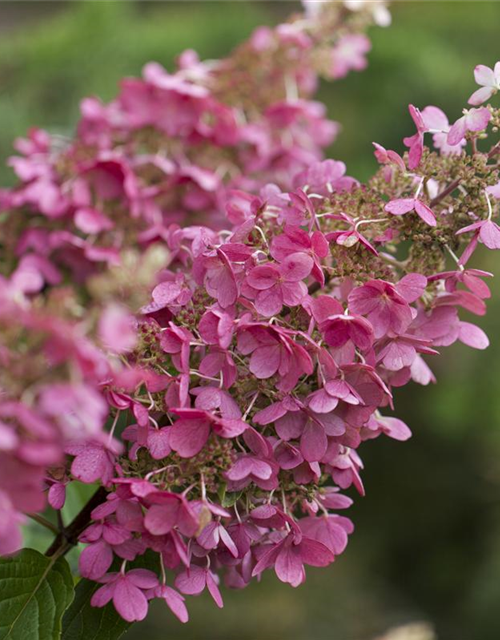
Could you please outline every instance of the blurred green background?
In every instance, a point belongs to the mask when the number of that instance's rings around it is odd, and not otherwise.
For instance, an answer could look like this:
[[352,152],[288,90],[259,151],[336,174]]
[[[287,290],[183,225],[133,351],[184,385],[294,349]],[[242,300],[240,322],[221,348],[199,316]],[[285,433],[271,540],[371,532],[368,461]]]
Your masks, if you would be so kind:
[[[431,363],[440,383],[427,389],[413,385],[396,393],[397,411],[415,433],[408,444],[380,439],[362,447],[367,494],[350,512],[357,528],[345,553],[328,570],[309,570],[307,584],[295,590],[278,582],[271,573],[243,592],[224,592],[226,607],[221,613],[206,595],[189,599],[190,623],[183,627],[162,605],[154,606],[149,619],[132,629],[127,638],[210,640],[369,640],[400,624],[423,620],[433,627],[439,640],[499,640],[500,628],[500,280],[492,284],[495,291],[487,317],[478,321],[491,337],[491,348],[484,354],[457,344]],[[35,124],[54,132],[70,133],[77,117],[79,100],[89,93],[112,99],[121,76],[139,74],[142,65],[153,58],[171,69],[175,56],[185,48],[196,48],[204,59],[223,56],[260,24],[274,24],[300,4],[289,2],[11,2],[0,2],[0,161],[10,155],[12,139]],[[329,154],[348,163],[349,173],[363,179],[375,168],[370,142],[401,150],[401,137],[414,132],[406,104],[441,106],[454,120],[474,88],[472,69],[478,62],[492,66],[500,57],[500,2],[414,2],[409,0],[392,4],[393,26],[371,30],[373,45],[368,71],[322,87],[319,97],[327,103],[331,117],[341,122],[344,130]],[[500,272],[498,254],[480,252],[475,266]],[[2,166],[0,176],[2,186],[12,182],[11,172]]]

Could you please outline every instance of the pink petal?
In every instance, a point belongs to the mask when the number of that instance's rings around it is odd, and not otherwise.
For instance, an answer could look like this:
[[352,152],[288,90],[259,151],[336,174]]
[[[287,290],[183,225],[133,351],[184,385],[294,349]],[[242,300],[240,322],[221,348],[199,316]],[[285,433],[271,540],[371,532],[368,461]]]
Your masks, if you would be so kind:
[[265,317],[270,317],[279,314],[283,305],[283,300],[281,296],[281,292],[279,287],[274,286],[273,288],[264,291],[260,291],[255,300],[255,306],[258,312]]
[[396,288],[399,294],[409,303],[415,302],[423,293],[427,285],[427,278],[421,274],[415,273],[410,273],[405,276],[397,283]]
[[286,414],[287,410],[281,402],[277,402],[272,404],[258,412],[254,415],[252,420],[255,424],[262,425],[266,425],[272,423]]
[[183,623],[187,622],[189,618],[187,610],[184,602],[184,598],[176,591],[170,587],[163,585],[158,593],[158,596],[163,598],[174,615]]
[[306,461],[311,462],[319,461],[323,456],[327,450],[328,442],[324,427],[314,420],[308,420],[301,437],[300,444],[300,450]]
[[174,302],[177,298],[181,292],[181,287],[179,283],[175,282],[162,282],[153,289],[152,296],[154,301],[159,304],[165,306],[170,304]]
[[288,583],[295,587],[299,586],[305,579],[305,574],[303,564],[297,546],[286,544],[282,548],[276,560],[275,569],[277,577],[283,582]]
[[255,289],[260,290],[265,290],[274,286],[280,277],[279,268],[272,264],[263,265],[257,266],[248,273],[247,280],[248,284]]
[[220,536],[221,540],[233,557],[237,558],[239,554],[236,545],[228,533],[226,529],[222,526],[219,527]]
[[266,379],[274,375],[280,366],[281,358],[281,346],[277,344],[276,346],[266,346],[257,348],[251,356],[249,369],[258,379]]
[[158,579],[155,573],[149,570],[143,569],[133,569],[127,572],[126,577],[132,584],[139,588],[144,589],[148,589],[156,587],[158,584]]
[[178,419],[170,429],[169,436],[169,443],[171,448],[184,458],[188,458],[193,456],[200,452],[207,440],[210,432],[210,426],[207,420],[203,419],[198,419],[188,420]]
[[495,90],[491,87],[482,87],[474,92],[470,97],[468,101],[469,105],[478,106],[488,100],[493,94]]
[[406,424],[401,420],[397,418],[389,417],[383,417],[379,422],[383,425],[382,427],[384,432],[390,437],[399,441],[405,441],[409,439],[412,434],[410,430]]
[[297,282],[306,278],[310,273],[313,267],[314,263],[313,259],[309,255],[299,252],[289,255],[280,265],[280,272],[285,281],[290,282]]
[[468,322],[460,322],[459,335],[459,340],[470,347],[483,350],[489,346],[489,339],[482,329]]
[[474,71],[474,75],[475,81],[478,85],[487,86],[495,86],[495,75],[493,70],[487,66],[479,64],[475,67]]
[[99,541],[86,547],[82,552],[79,558],[79,569],[82,576],[93,580],[97,580],[103,576],[108,570],[112,563],[113,559],[113,553],[111,548],[105,541]]
[[430,208],[424,203],[419,200],[415,200],[415,209],[420,218],[429,225],[435,227],[437,223],[434,214]]
[[153,459],[159,460],[169,455],[171,451],[169,440],[169,428],[162,428],[160,429],[152,429],[149,433],[147,439],[147,447]]
[[206,582],[208,590],[216,604],[219,608],[223,608],[223,601],[218,587],[210,571],[207,571]]
[[304,537],[300,544],[300,554],[303,562],[311,566],[322,567],[329,565],[334,560],[334,556],[330,549],[320,542]]
[[465,117],[468,129],[475,132],[484,130],[491,118],[491,113],[486,107],[482,107],[477,109],[471,109]]
[[394,215],[402,215],[411,211],[415,208],[415,202],[416,202],[414,198],[407,198],[403,199],[399,199],[393,200],[386,204],[385,210]]
[[449,125],[448,119],[446,115],[442,110],[437,107],[431,105],[426,107],[422,111],[422,115],[425,125],[425,129],[444,130],[448,129]]
[[164,505],[156,504],[152,505],[148,510],[144,519],[144,525],[148,531],[154,535],[163,535],[171,531],[172,529],[177,523],[179,507],[177,501]]
[[319,389],[308,397],[308,405],[310,409],[317,413],[327,413],[333,411],[339,403],[339,399],[330,395],[323,389]]
[[48,501],[51,507],[57,510],[61,509],[64,505],[66,497],[66,486],[60,483],[57,483],[52,485],[49,489],[48,496]]
[[183,593],[189,595],[199,595],[204,589],[206,585],[206,574],[205,570],[197,566],[191,566],[191,567],[177,576],[175,580],[175,586]]
[[479,236],[483,243],[490,249],[500,249],[500,228],[497,224],[490,220],[486,220],[480,227]]
[[113,603],[117,611],[126,621],[131,622],[143,620],[146,616],[148,611],[148,602],[143,592],[135,586],[125,577],[118,580],[113,596]]
[[466,120],[465,116],[461,116],[451,127],[447,137],[447,143],[452,146],[459,144],[464,138],[467,128]]
[[106,584],[100,588],[92,595],[91,600],[91,606],[96,607],[103,607],[110,602],[113,596],[115,586],[112,582],[111,584]]

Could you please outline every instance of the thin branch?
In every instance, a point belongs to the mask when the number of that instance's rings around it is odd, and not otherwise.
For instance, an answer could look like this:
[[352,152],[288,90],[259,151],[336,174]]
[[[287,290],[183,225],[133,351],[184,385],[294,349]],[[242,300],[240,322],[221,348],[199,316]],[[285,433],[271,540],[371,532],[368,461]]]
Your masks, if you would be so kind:
[[488,153],[487,155],[488,159],[492,158],[496,153],[500,152],[500,140]]
[[431,200],[430,205],[431,208],[437,204],[456,189],[459,185],[462,179],[457,179],[451,183],[440,193],[433,199]]
[[78,539],[80,535],[87,527],[91,521],[91,513],[96,507],[104,502],[107,495],[107,491],[104,487],[100,487],[93,495],[73,520],[63,531],[59,532],[53,542],[44,554],[49,557],[57,554],[59,557],[66,554],[70,549],[78,543]]
[[27,513],[28,517],[39,524],[43,526],[51,531],[55,534],[59,534],[59,529],[55,525],[45,518],[39,514],[35,513]]

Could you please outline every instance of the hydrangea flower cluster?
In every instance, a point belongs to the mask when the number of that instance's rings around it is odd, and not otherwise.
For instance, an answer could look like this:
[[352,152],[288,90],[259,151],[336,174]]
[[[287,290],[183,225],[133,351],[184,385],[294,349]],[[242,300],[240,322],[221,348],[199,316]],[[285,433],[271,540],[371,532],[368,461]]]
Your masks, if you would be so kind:
[[[493,275],[467,266],[478,245],[500,249],[499,204],[500,109],[477,104],[492,97],[495,72],[478,66],[475,79],[488,90],[470,97],[475,106],[451,125],[440,108],[409,109],[417,132],[403,141],[409,151],[403,155],[374,144],[379,168],[366,185],[347,175],[344,163],[320,158],[333,130],[316,104],[308,100],[320,68],[340,77],[347,68],[362,68],[359,27],[373,17],[374,7],[324,5],[274,30],[262,29],[223,63],[200,63],[192,53],[185,54],[175,75],[148,64],[142,80],[126,80],[118,99],[108,106],[88,99],[74,142],[58,150],[40,130],[17,145],[24,157],[11,160],[22,184],[4,193],[6,273],[0,284],[0,318],[2,371],[0,417],[0,552],[11,553],[19,543],[17,530],[24,513],[41,511],[46,490],[51,508],[61,510],[67,484],[76,481],[100,486],[80,515],[58,535],[48,554],[60,553],[78,540],[86,545],[79,560],[81,575],[100,584],[91,601],[98,608],[110,602],[127,622],[144,619],[152,598],[161,598],[182,622],[188,618],[184,597],[207,591],[221,607],[220,583],[240,589],[269,569],[294,588],[305,580],[305,566],[327,566],[344,550],[354,525],[341,512],[353,502],[343,491],[353,487],[363,496],[359,445],[382,434],[403,441],[411,436],[408,426],[392,414],[396,389],[412,381],[426,385],[435,379],[426,357],[457,341],[482,350],[489,342],[481,328],[461,318],[462,309],[481,317],[490,293],[485,279]],[[280,81],[265,83],[258,74],[277,73]],[[154,571],[140,561],[153,556]],[[377,5],[378,21],[388,18]]]

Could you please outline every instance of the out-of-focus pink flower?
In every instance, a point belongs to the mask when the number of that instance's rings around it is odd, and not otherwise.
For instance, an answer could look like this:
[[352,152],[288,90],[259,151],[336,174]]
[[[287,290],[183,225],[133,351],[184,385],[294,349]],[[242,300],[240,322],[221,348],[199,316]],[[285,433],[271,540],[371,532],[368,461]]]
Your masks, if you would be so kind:
[[360,71],[366,68],[367,64],[366,55],[371,49],[371,41],[363,34],[344,35],[332,49],[331,54],[331,62],[330,73],[332,78],[341,78],[346,76],[350,70]]

